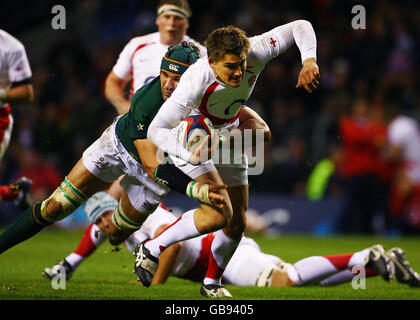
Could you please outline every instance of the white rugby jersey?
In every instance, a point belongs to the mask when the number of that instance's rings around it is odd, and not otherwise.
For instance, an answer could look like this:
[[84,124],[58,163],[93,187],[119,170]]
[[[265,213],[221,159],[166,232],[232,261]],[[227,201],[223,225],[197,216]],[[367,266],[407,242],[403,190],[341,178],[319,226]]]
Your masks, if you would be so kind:
[[[12,83],[23,81],[32,77],[32,73],[25,49],[22,43],[11,35],[5,31],[0,29],[0,88],[9,88]],[[9,104],[0,104],[1,109],[5,107]]]
[[[132,79],[132,85],[130,95],[131,96],[142,86],[160,74],[160,69],[161,61],[169,46],[161,43],[160,40],[160,32],[156,32],[147,35],[133,38],[128,43],[121,52],[117,61],[113,68],[113,72],[120,78],[124,80],[128,80]],[[200,48],[200,56],[206,56],[206,48],[185,34],[183,41],[191,42]]]
[[192,111],[200,113],[208,117],[214,125],[223,126],[233,122],[238,118],[240,109],[251,94],[260,73],[268,62],[291,46],[295,42],[300,50],[302,62],[309,58],[316,58],[316,37],[311,24],[303,20],[299,20],[275,28],[263,34],[249,39],[251,46],[247,61],[247,68],[240,86],[236,88],[227,85],[217,80],[206,58],[201,58],[184,73],[176,89],[168,100],[164,103],[149,127],[148,138],[162,150],[187,162],[192,154],[180,145],[174,133],[171,134],[170,129],[177,126],[181,120],[187,116]]
[[387,131],[388,141],[391,146],[398,146],[402,148],[402,152],[403,160],[407,175],[414,183],[420,183],[420,129],[416,120],[407,116],[400,115],[393,120],[390,124]]

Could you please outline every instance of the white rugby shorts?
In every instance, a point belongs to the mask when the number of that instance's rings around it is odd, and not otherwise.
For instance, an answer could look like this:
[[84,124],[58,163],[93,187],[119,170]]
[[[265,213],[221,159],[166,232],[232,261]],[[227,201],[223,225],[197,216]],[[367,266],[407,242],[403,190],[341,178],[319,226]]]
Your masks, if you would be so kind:
[[225,283],[238,285],[239,286],[255,286],[260,274],[267,268],[271,266],[275,267],[280,260],[278,257],[263,253],[257,243],[253,239],[249,238],[243,237],[233,256],[226,267],[222,277]]

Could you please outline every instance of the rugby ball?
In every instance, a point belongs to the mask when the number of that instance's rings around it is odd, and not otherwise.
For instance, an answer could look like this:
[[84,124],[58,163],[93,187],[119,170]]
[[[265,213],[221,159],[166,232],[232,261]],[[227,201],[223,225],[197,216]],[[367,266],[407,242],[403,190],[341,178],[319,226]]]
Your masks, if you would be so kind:
[[206,117],[202,115],[192,115],[183,119],[180,124],[178,128],[178,140],[181,145],[188,150],[194,152],[204,138],[209,135],[212,137],[213,133],[213,129],[211,121]]

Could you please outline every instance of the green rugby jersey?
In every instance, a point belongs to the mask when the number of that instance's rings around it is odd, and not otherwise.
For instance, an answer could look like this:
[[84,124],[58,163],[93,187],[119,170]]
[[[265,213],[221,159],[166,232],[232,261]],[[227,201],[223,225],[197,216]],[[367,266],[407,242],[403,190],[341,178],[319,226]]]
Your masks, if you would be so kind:
[[146,139],[149,126],[155,116],[164,102],[161,90],[160,76],[158,76],[150,82],[137,90],[132,99],[129,112],[123,115],[118,121],[116,127],[116,134],[124,147],[137,161],[141,162],[138,152],[134,144],[134,140],[139,139]]

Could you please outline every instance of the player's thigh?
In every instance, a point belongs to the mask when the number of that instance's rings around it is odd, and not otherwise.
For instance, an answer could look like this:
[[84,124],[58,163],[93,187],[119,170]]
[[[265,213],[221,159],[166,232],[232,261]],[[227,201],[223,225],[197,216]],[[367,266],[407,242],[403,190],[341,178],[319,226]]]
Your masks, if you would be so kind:
[[122,242],[127,239],[130,235],[139,230],[141,226],[148,216],[142,213],[141,213],[132,205],[128,195],[126,191],[122,188],[120,200],[118,206],[112,215],[111,222],[109,230],[110,234],[110,240],[112,244],[118,244]]
[[151,214],[151,213],[143,211],[143,212],[138,211],[133,205],[130,200],[127,192],[123,189],[122,189],[120,201],[121,208],[124,212],[127,218],[136,223],[141,224],[145,221],[149,214]]
[[250,245],[244,245],[240,244],[236,250],[224,272],[223,277],[226,282],[240,286],[248,286],[257,285],[259,279],[263,273],[270,269],[274,269],[276,265],[271,259],[261,252],[258,246]]
[[153,189],[142,183],[142,181],[132,176],[125,175],[120,181],[120,186],[123,188],[120,203],[121,204],[120,208],[124,211],[124,214],[132,221],[138,224],[140,224],[151,214],[155,211],[167,193],[158,188]]
[[106,190],[108,194],[109,194],[116,199],[119,200],[121,197],[123,189],[122,188],[120,185],[120,180],[124,177],[122,176],[116,180],[112,183],[111,184],[107,190]]
[[[217,171],[210,171],[205,173],[204,173],[199,176],[195,177],[194,180],[200,182],[206,182],[206,181],[221,185],[224,184],[224,183],[219,174]],[[215,192],[220,194],[226,197],[230,197],[227,191],[228,190],[223,188],[216,191]]]
[[[215,192],[223,196],[226,200],[226,205],[222,208],[217,208],[201,203],[200,204],[205,213],[205,217],[203,214],[203,218],[207,217],[207,218],[216,217],[222,214],[223,217],[229,221],[232,218],[233,212],[231,201],[227,189],[220,189]],[[216,184],[224,184],[220,176],[217,171],[211,171],[204,173],[194,179],[195,181],[202,182],[212,182]]]
[[99,191],[102,191],[106,189],[110,186],[110,183],[103,181],[98,178],[88,170],[81,159],[80,159],[72,169],[66,178],[70,183],[85,195],[89,197],[93,194]]
[[[71,172],[71,178],[75,180],[78,179],[77,175],[82,175],[79,180],[81,188],[85,188],[89,190],[97,191],[102,190],[104,185],[107,187],[125,173],[125,170],[129,170],[127,163],[132,158],[124,148],[117,142],[117,138],[115,136],[115,121],[114,124],[108,127],[97,140],[92,143],[82,154],[82,158]],[[93,176],[97,179],[91,177]]]

